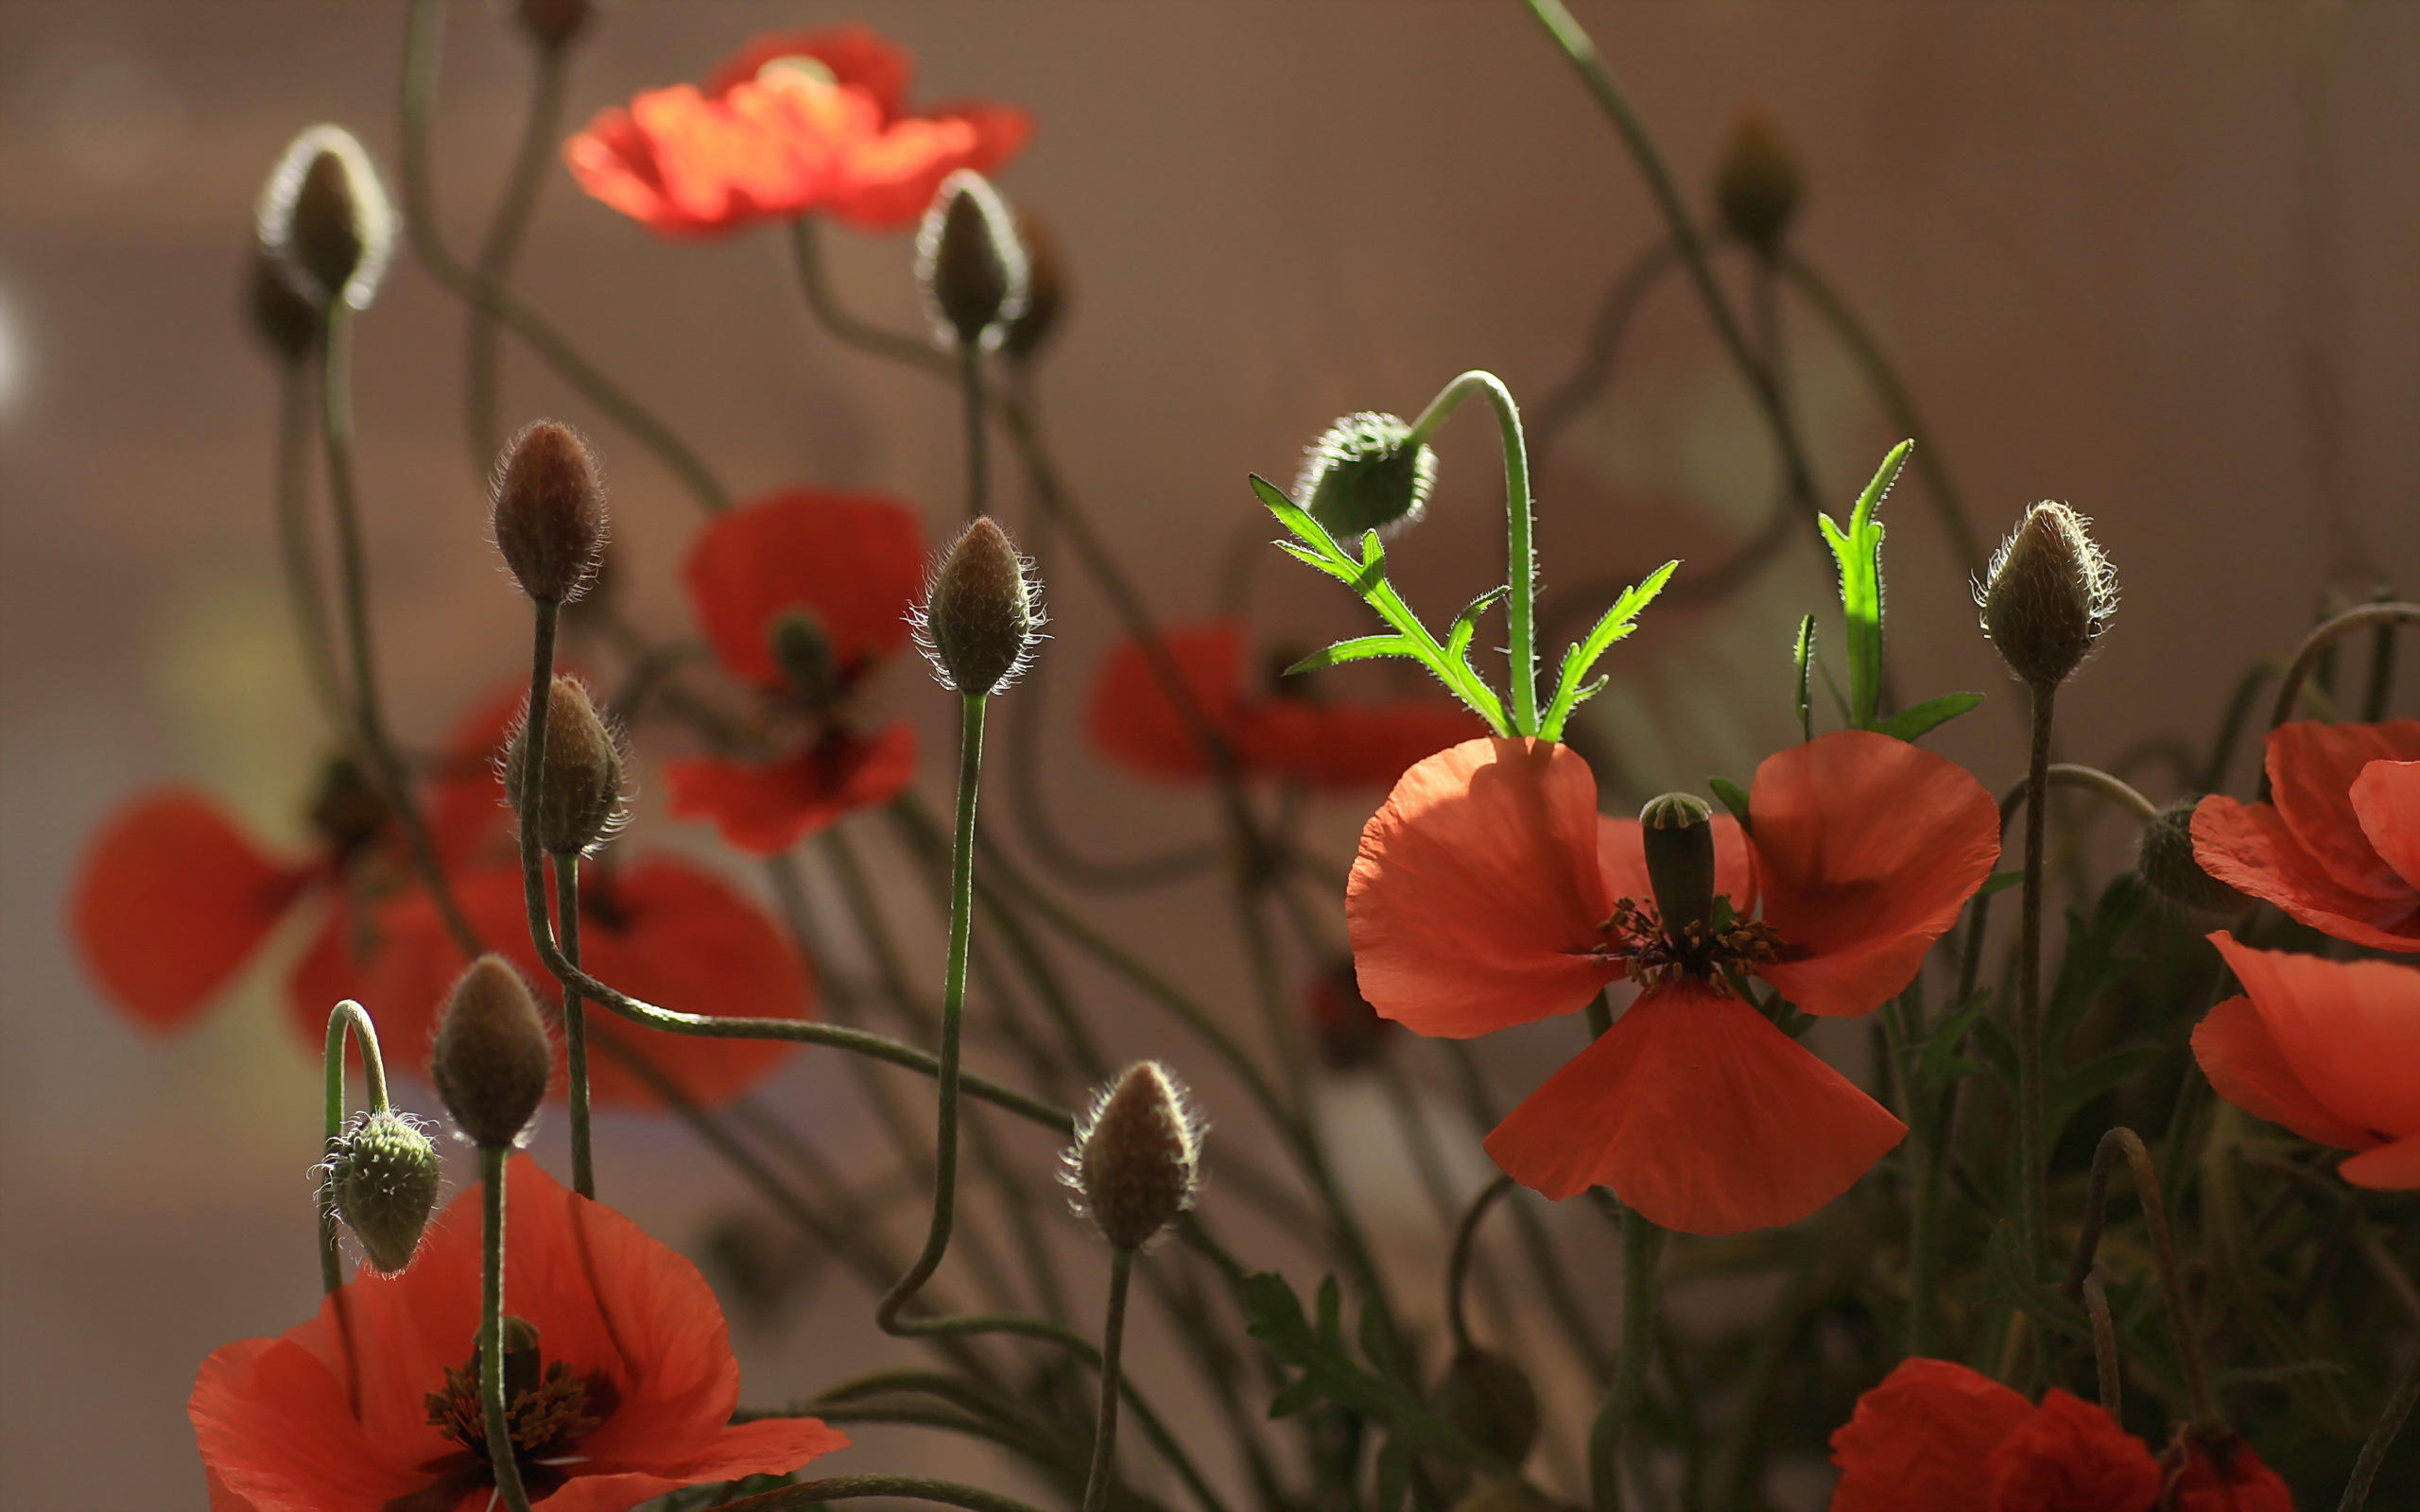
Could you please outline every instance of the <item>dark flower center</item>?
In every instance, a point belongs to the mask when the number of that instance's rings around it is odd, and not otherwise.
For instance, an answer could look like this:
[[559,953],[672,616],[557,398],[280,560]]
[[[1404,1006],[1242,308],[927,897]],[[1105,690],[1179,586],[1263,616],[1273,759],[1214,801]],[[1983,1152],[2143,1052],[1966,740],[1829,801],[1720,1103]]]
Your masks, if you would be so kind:
[[[582,1461],[576,1448],[610,1417],[620,1402],[617,1389],[603,1372],[577,1373],[566,1361],[542,1362],[535,1330],[517,1319],[508,1319],[504,1363],[507,1429],[524,1485],[533,1500],[549,1495],[568,1479],[568,1468]],[[462,1452],[439,1456],[421,1467],[437,1477],[425,1489],[387,1503],[381,1512],[450,1512],[468,1490],[494,1484],[480,1386],[480,1357],[476,1349],[465,1366],[446,1368],[443,1388],[424,1394],[427,1422],[462,1448]]]
[[1782,959],[1784,949],[1779,934],[1764,922],[1739,919],[1727,897],[1716,896],[1711,919],[1688,923],[1677,931],[1667,931],[1654,907],[1625,897],[1616,901],[1613,915],[1599,928],[1605,941],[1591,954],[1622,964],[1627,977],[1645,989],[1665,986],[1684,978],[1694,980],[1719,993],[1732,994],[1752,968]]

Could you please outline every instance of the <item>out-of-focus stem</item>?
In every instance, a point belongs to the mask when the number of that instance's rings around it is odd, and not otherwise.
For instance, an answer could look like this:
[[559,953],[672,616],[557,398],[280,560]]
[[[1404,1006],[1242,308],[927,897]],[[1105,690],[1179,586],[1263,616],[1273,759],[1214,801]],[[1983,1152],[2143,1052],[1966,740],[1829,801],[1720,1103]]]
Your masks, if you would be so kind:
[[1114,1249],[1101,1355],[1098,1418],[1091,1466],[1082,1500],[1082,1512],[1104,1512],[1115,1477],[1115,1448],[1126,1306],[1135,1252],[1129,1248]]
[[[559,138],[567,53],[562,47],[538,47],[527,122],[503,192],[477,257],[477,276],[490,288],[507,287],[510,269],[525,236]],[[482,472],[492,465],[504,443],[499,376],[499,326],[495,309],[485,301],[472,301],[467,335],[465,402],[473,467]]]
[[[595,1199],[596,1192],[592,1146],[588,1040],[582,999],[575,987],[562,986],[562,1011],[565,1038],[570,1141],[574,1188],[579,1195]],[[579,961],[579,853],[571,851],[554,856],[560,944],[565,958],[576,964]],[[534,815],[534,806],[522,811]]]
[[341,678],[337,672],[317,547],[309,517],[309,458],[314,438],[311,408],[313,383],[307,358],[288,364],[281,372],[275,506],[281,559],[306,678],[313,695],[332,730],[349,740],[351,727]]

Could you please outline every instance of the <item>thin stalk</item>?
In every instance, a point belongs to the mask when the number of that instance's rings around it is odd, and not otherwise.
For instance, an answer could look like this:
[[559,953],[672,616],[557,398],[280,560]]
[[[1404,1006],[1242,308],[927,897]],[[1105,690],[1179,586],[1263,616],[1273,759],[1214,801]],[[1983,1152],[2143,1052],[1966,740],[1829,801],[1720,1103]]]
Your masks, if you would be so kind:
[[2031,688],[2031,731],[2025,823],[2024,871],[2019,952],[2019,988],[2016,1023],[2018,1084],[2018,1179],[2016,1226],[2029,1268],[2039,1267],[2047,1236],[2048,1208],[2040,963],[2049,759],[2056,685],[2041,685]]
[[[556,161],[567,56],[563,48],[541,46],[537,51],[533,86],[525,128],[503,191],[476,259],[477,275],[488,287],[503,289],[527,232],[547,171]],[[474,469],[485,472],[504,444],[499,377],[500,327],[494,310],[484,302],[471,303],[466,346],[466,416]]]
[[2372,1486],[2386,1455],[2416,1402],[2420,1402],[2420,1348],[2414,1348],[2405,1365],[2399,1381],[2361,1450],[2338,1507],[2338,1512],[2363,1512]]
[[[574,1189],[579,1195],[595,1199],[596,1192],[592,1144],[588,1042],[583,1004],[578,989],[567,984],[562,987],[562,1012],[565,1039],[570,1142]],[[566,959],[577,965],[579,959],[579,853],[556,853],[554,860],[560,947]]]
[[970,522],[986,514],[988,487],[987,426],[981,347],[977,343],[962,344],[960,374],[964,414],[967,502],[968,518]]
[[2114,1322],[2104,1282],[2098,1269],[2085,1278],[2079,1291],[2091,1326],[2095,1357],[2099,1404],[2116,1420],[2123,1421],[2122,1366]]
[[1651,293],[1678,264],[1678,250],[1668,236],[1640,250],[1617,272],[1601,301],[1574,370],[1533,407],[1530,427],[1537,455],[1544,456],[1583,407],[1611,385],[1620,350],[1635,314]]
[[2420,622],[2420,603],[2389,602],[2365,605],[2334,616],[2314,628],[2299,646],[2281,679],[2268,727],[2273,730],[2292,717],[2304,686],[2333,644],[2347,636],[2367,629],[2383,631],[2397,625]]
[[311,408],[313,381],[306,360],[285,365],[281,373],[275,505],[281,560],[307,681],[323,716],[340,737],[348,735],[351,722],[336,662],[316,543],[309,516],[308,473],[315,429]]
[[1592,1503],[1596,1512],[1619,1512],[1624,1503],[1623,1483],[1627,1475],[1635,1486],[1646,1469],[1644,1447],[1634,1431],[1653,1351],[1656,1301],[1655,1268],[1663,1231],[1627,1204],[1621,1209],[1622,1265],[1622,1336],[1614,1381],[1593,1427],[1589,1446]]
[[2362,706],[2362,721],[2377,724],[2385,718],[2394,679],[2396,644],[2395,627],[2392,624],[2381,624],[2375,629]]
[[1446,1274],[1446,1313],[1450,1333],[1458,1353],[1466,1353],[1475,1347],[1468,1326],[1463,1298],[1463,1283],[1475,1255],[1475,1240],[1480,1225],[1489,1210],[1516,1185],[1511,1177],[1504,1175],[1492,1182],[1473,1200],[1457,1228]]
[[510,1435],[504,1378],[503,1320],[507,1160],[511,1153],[508,1146],[481,1146],[479,1154],[483,1197],[483,1282],[479,1357],[485,1438],[497,1495],[510,1512],[531,1512],[529,1500],[524,1486]]
[[2154,1166],[2146,1147],[2133,1130],[2120,1126],[2108,1130],[2096,1150],[2086,1202],[2084,1225],[2064,1286],[2069,1298],[2081,1297],[2091,1276],[2103,1226],[2110,1174],[2121,1157],[2131,1167],[2143,1211],[2172,1340],[2193,1415],[2192,1430],[2205,1434],[2223,1432],[2226,1426],[2210,1389],[2182,1278],[2175,1245]]
[[1114,1455],[1117,1418],[1122,1347],[1128,1296],[1135,1251],[1130,1248],[1114,1249],[1102,1342],[1098,1417],[1092,1461],[1081,1503],[1083,1512],[1104,1512],[1115,1479]]
[[[347,1060],[344,1042],[349,1034],[359,1047],[363,1058],[367,1095],[373,1112],[382,1113],[391,1110],[387,1080],[374,1023],[359,1003],[348,999],[337,1004],[330,1013],[323,1054],[324,1086],[323,1149],[333,1159],[346,1122],[345,1075]],[[359,1406],[359,1366],[353,1340],[351,1310],[343,1291],[344,1280],[337,1213],[333,1200],[333,1171],[324,1176],[318,1214],[318,1233],[323,1293],[333,1299],[344,1361],[348,1403],[357,1415]]]
[[1437,395],[1411,426],[1404,446],[1414,449],[1425,443],[1470,393],[1484,391],[1492,403],[1498,421],[1506,481],[1509,659],[1514,734],[1535,737],[1539,730],[1536,630],[1538,577],[1533,540],[1534,515],[1526,442],[1518,409],[1508,387],[1492,373],[1474,369],[1459,375]]
[[950,356],[918,336],[890,331],[856,318],[840,301],[831,284],[816,216],[799,216],[789,222],[791,247],[802,290],[818,320],[837,338],[867,353],[924,369],[943,376],[951,376],[954,364]]

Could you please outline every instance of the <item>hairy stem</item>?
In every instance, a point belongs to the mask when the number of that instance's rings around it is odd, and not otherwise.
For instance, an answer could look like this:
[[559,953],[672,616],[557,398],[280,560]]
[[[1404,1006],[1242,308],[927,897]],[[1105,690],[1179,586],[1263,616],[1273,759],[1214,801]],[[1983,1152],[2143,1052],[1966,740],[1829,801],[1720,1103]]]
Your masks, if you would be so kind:
[[1128,1294],[1135,1252],[1128,1247],[1113,1251],[1102,1346],[1098,1415],[1093,1455],[1082,1501],[1082,1512],[1104,1512],[1115,1478],[1115,1452],[1123,1338]]

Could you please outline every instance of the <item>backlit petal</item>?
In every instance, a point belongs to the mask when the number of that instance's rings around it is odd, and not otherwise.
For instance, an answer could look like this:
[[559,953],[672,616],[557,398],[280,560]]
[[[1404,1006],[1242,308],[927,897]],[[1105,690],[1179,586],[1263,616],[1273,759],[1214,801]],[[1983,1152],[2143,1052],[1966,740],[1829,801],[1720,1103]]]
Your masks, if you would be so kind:
[[838,734],[784,760],[758,764],[702,758],[666,763],[670,812],[681,818],[712,818],[729,845],[753,855],[773,855],[857,810],[881,806],[897,797],[913,779],[917,752],[913,728],[897,722],[872,738]]
[[[1115,645],[1100,665],[1086,710],[1086,734],[1096,749],[1114,764],[1148,777],[1196,780],[1209,775],[1212,769],[1185,718],[1167,694],[1141,644],[1125,639]],[[1240,710],[1242,631],[1236,620],[1220,620],[1161,627],[1159,640],[1197,711],[1233,747]]]
[[843,679],[862,675],[871,663],[896,654],[908,639],[908,611],[922,593],[925,551],[921,526],[913,512],[888,496],[795,489],[725,510],[700,530],[684,566],[684,578],[700,628],[728,669],[763,687],[781,688],[785,680],[771,655],[768,633],[776,615],[803,608],[817,617]]
[[2420,950],[2420,902],[2383,900],[2344,886],[2320,858],[2306,849],[2273,804],[2247,804],[2221,794],[2204,798],[2194,811],[2191,828],[2196,859],[2210,875],[2248,896],[2269,902],[2298,920],[2347,941],[2397,952]]
[[2338,1166],[2338,1175],[2354,1185],[2381,1190],[2420,1190],[2420,1135],[2411,1135],[2348,1158]]
[[756,78],[765,65],[782,58],[807,58],[825,65],[836,83],[862,91],[877,105],[886,123],[903,110],[913,66],[908,53],[864,25],[851,24],[824,30],[764,33],[752,38],[709,74],[703,87],[708,95],[722,96],[737,84]]
[[236,1506],[254,1512],[316,1512],[332,1507],[373,1510],[426,1483],[405,1452],[370,1435],[349,1410],[344,1375],[290,1335],[245,1340],[219,1348],[203,1363],[187,1408],[213,1487],[213,1507]]
[[2377,724],[2331,724],[2299,720],[2279,726],[2267,736],[2266,762],[2275,808],[2302,845],[2349,891],[2380,900],[2412,902],[2412,885],[2381,858],[2362,831],[2350,792],[2356,780],[2372,762],[2420,762],[2420,720],[2398,720]]
[[2420,968],[2381,961],[2335,962],[2313,956],[2247,948],[2221,932],[2210,936],[2245,988],[2285,1063],[2316,1101],[2337,1119],[2385,1139],[2420,1135],[2420,1079],[2411,1073],[2420,1063]]
[[[1639,820],[1603,816],[1599,823],[1599,862],[1608,894],[1615,899],[1629,898],[1645,905],[1653,902],[1651,882],[1646,865]],[[1737,821],[1725,814],[1712,818],[1715,848],[1715,888],[1718,895],[1729,898],[1736,912],[1744,917],[1754,913],[1756,896],[1753,852]]]
[[2036,1410],[2020,1393],[1980,1373],[1952,1362],[1918,1357],[1903,1360],[1883,1382],[1858,1398],[1853,1418],[1831,1435],[1832,1461],[1842,1471],[1829,1504],[1830,1512],[1989,1512],[1989,1493],[1978,1469],[1983,1459]]
[[2420,901],[2420,761],[2378,761],[2366,765],[2351,786],[2351,802],[2364,834],[2379,856],[2414,893],[2415,901]]
[[2193,1031],[2191,1048],[2204,1073],[2219,1094],[2254,1116],[2284,1125],[2317,1143],[2349,1150],[2366,1150],[2379,1143],[2375,1134],[2330,1112],[2296,1076],[2249,996],[2236,995],[2218,1004]]

